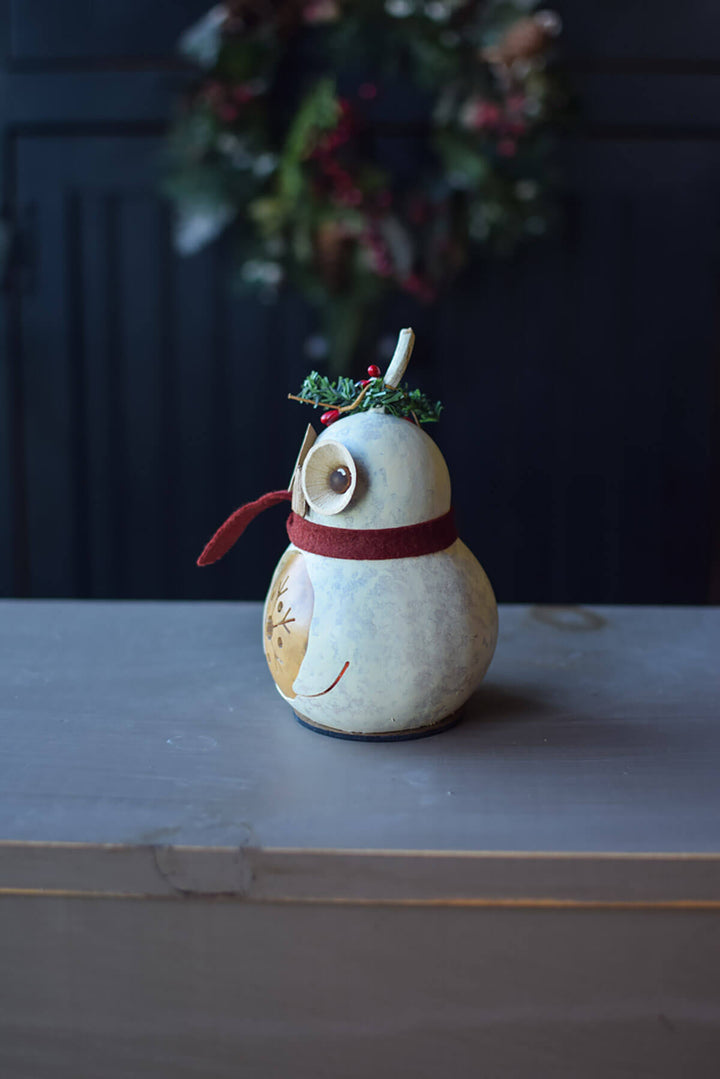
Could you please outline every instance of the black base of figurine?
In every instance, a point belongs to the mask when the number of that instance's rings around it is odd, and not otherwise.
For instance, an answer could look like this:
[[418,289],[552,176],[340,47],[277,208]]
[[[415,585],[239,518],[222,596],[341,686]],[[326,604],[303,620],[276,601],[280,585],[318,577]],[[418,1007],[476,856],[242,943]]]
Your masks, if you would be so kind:
[[430,736],[449,729],[457,724],[461,718],[461,711],[456,712],[436,723],[421,727],[396,733],[385,733],[369,734],[349,733],[318,724],[293,711],[295,717],[302,727],[327,736],[344,740],[368,742],[392,742],[412,740]]

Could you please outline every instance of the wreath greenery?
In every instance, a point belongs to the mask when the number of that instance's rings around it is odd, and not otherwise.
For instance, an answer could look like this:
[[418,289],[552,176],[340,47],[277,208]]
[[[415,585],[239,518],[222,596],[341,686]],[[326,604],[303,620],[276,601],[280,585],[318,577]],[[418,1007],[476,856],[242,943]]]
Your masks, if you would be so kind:
[[[323,310],[337,370],[348,362],[369,307],[392,286],[430,303],[465,262],[472,248],[508,254],[521,242],[545,234],[553,213],[549,131],[564,102],[547,62],[551,42],[559,31],[559,17],[528,0],[238,0],[215,7],[183,35],[180,49],[203,70],[171,129],[166,188],[176,207],[176,244],[182,254],[195,252],[228,229],[237,241],[240,281],[272,297],[286,280],[297,283]],[[390,122],[386,107],[408,97],[423,107],[424,122]],[[393,157],[386,147],[402,141],[407,151]]]

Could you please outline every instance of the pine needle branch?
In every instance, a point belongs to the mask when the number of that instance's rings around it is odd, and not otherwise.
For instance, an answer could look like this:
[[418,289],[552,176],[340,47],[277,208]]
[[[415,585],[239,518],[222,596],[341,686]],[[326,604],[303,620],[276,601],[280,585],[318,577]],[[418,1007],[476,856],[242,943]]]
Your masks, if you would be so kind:
[[361,412],[376,408],[383,408],[387,413],[402,418],[406,417],[413,418],[418,424],[437,422],[443,407],[440,401],[433,402],[418,389],[409,389],[407,385],[403,387],[393,387],[386,384],[381,377],[372,379],[364,389],[361,384],[343,376],[332,382],[328,377],[313,371],[305,379],[297,396],[290,395],[292,399],[311,404],[316,408],[337,409],[347,412],[352,411]]

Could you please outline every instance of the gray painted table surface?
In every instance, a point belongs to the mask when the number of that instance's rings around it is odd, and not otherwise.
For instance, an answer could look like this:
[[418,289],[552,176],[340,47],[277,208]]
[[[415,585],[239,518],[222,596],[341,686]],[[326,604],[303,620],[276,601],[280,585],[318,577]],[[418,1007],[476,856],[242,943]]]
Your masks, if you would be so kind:
[[138,844],[162,843],[227,846],[515,851],[720,851],[720,610],[679,608],[501,608],[501,637],[489,674],[455,729],[420,741],[386,744],[354,743],[320,736],[299,726],[271,683],[261,648],[259,604],[2,602],[0,606],[0,839]]
[[0,602],[0,1076],[4,1079],[266,1079],[382,1079],[406,1074],[416,1079],[571,1079],[717,1077],[720,1024],[720,611],[712,609],[503,607],[499,646],[489,674],[457,728],[423,740],[385,745],[324,738],[298,725],[272,685],[261,650],[259,604]]

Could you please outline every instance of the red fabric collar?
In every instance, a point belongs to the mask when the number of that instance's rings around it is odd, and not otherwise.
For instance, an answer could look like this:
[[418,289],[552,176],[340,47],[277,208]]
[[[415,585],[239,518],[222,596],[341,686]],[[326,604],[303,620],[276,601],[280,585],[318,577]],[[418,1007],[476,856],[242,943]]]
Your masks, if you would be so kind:
[[292,543],[301,550],[334,558],[358,560],[379,560],[421,556],[446,549],[458,538],[452,508],[445,515],[413,525],[381,529],[353,529],[330,527],[309,521],[291,512],[287,522],[287,531]]
[[[458,538],[452,508],[447,513],[437,518],[413,525],[381,529],[358,529],[336,528],[311,522],[291,512],[286,525],[290,540],[299,549],[333,558],[359,560],[379,560],[421,556],[446,549]],[[268,507],[291,499],[288,491],[268,492],[255,501],[242,506],[229,517],[206,545],[197,562],[200,567],[221,559],[240,537],[249,523]]]

